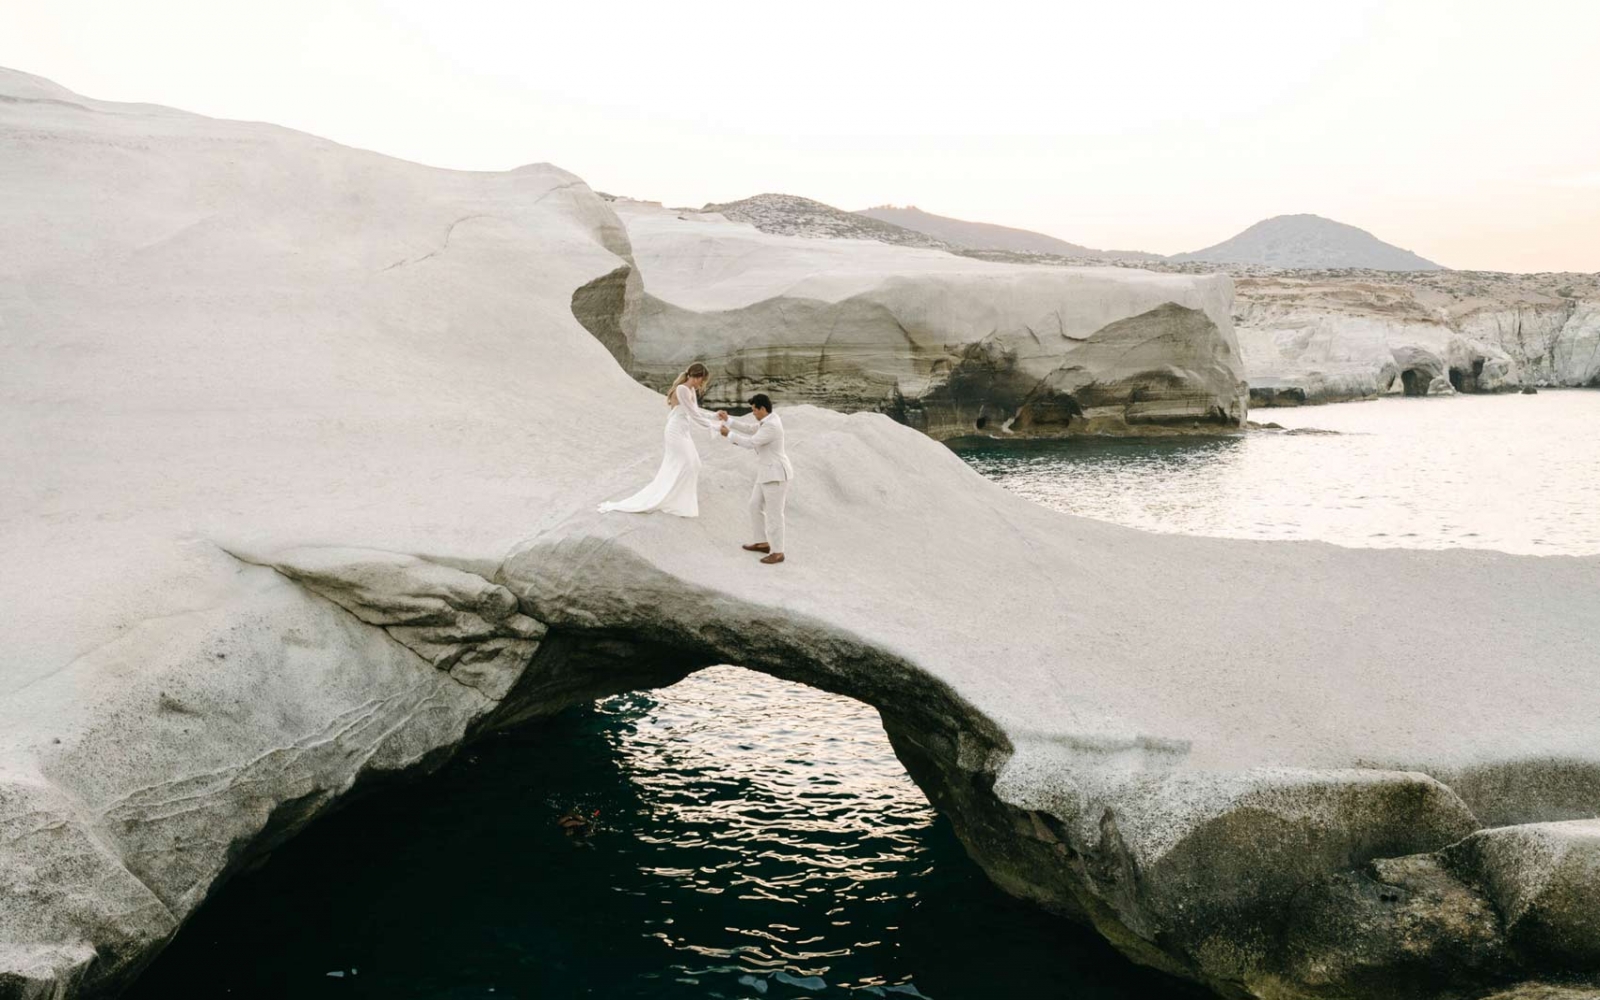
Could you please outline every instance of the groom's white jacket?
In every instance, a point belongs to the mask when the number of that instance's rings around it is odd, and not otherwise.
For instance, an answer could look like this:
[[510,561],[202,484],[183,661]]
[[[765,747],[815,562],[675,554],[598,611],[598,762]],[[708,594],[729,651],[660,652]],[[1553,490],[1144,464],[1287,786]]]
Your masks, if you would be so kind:
[[764,420],[730,418],[728,440],[738,446],[754,449],[757,459],[757,483],[784,482],[793,478],[793,468],[785,450],[783,425],[776,412],[770,412]]

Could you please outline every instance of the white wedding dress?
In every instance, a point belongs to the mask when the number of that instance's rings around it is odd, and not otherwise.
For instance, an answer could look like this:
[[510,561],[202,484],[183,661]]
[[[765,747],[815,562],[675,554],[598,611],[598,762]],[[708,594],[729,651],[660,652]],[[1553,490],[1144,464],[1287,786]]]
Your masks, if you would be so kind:
[[603,503],[598,508],[601,512],[616,511],[637,513],[659,511],[683,517],[698,517],[698,475],[702,462],[692,437],[693,429],[700,428],[717,431],[721,423],[715,415],[699,408],[696,392],[687,385],[679,385],[675,391],[677,405],[670,407],[663,435],[664,453],[661,465],[653,480],[637,493],[625,499]]

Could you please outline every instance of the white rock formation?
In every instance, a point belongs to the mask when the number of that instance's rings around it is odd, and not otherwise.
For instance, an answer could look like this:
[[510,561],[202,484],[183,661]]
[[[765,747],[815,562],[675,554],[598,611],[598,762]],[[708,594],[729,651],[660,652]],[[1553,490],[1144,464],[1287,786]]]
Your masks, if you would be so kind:
[[808,238],[767,233],[718,215],[665,210],[654,204],[620,201],[615,205],[628,227],[645,294],[634,330],[617,356],[648,384],[664,386],[691,361],[704,360],[715,374],[707,399],[714,406],[738,405],[760,388],[780,399],[845,410],[885,412],[940,439],[973,435],[1039,435],[1205,429],[1240,426],[1246,411],[1241,363],[1230,325],[1231,281],[1225,276],[1164,275],[1122,268],[1059,268],[995,263],[867,240]]
[[1542,386],[1581,386],[1600,385],[1600,298],[1580,299],[1530,295],[1472,303],[1469,308],[1444,308],[1445,322],[1472,340],[1504,353],[1514,367],[1506,380],[1508,384]]
[[[659,429],[659,406],[572,317],[571,290],[621,265],[626,237],[614,216],[576,177],[546,166],[488,175],[428,169],[260,124],[218,121],[166,109],[91,101],[23,73],[0,72],[0,512],[4,654],[0,658],[0,996],[111,988],[152,953],[230,869],[299,826],[363,775],[429,765],[459,742],[521,672],[543,629],[488,580],[506,552],[578,495],[633,479]],[[580,432],[579,420],[603,415],[604,433]]]
[[[1006,243],[1005,234],[1038,235],[899,209],[849,213],[794,195],[762,195],[716,208],[770,236],[882,242],[945,250],[1000,264],[1065,265],[1079,272],[1139,258],[1139,266],[1169,275],[1202,276],[1226,272],[1238,282],[1233,317],[1252,400],[1259,405],[1286,405],[1371,398],[1386,392],[1422,395],[1511,390],[1528,386],[1600,385],[1600,276],[1578,274],[1519,275],[1443,270],[1356,229],[1312,216],[1290,216],[1252,227],[1249,247],[1283,238],[1282,252],[1221,255],[1253,263],[1206,263],[1194,254],[1171,258],[1093,251],[1067,244],[1053,252],[974,248]],[[853,329],[885,318],[871,310],[820,309],[807,299],[768,316],[768,304],[744,305],[726,315],[686,317],[654,299],[657,285],[670,305],[676,292],[670,276],[653,282],[643,318],[627,316],[627,331],[595,329],[621,360],[651,385],[673,375],[652,358],[686,352],[705,338],[717,348],[752,337],[752,354],[780,336],[802,344],[819,339],[805,328],[823,326],[832,339],[827,357],[792,354],[785,344],[754,361],[755,369],[781,382],[799,365],[815,402],[841,409],[882,409],[942,437],[972,433],[970,412],[947,414],[936,390],[931,411],[914,395],[927,378],[904,378],[905,365],[886,361],[905,338],[896,327],[861,339],[880,343],[870,359],[836,350],[840,327]],[[729,280],[726,256],[760,255],[768,278],[777,278],[777,239],[760,246],[746,234],[700,226],[699,235],[716,232],[715,243],[700,250],[717,265],[678,276],[696,296]],[[645,250],[659,240],[690,241],[671,252],[694,260],[693,235],[672,222],[720,222],[715,215],[622,200],[617,203]],[[848,267],[849,246],[827,250],[796,243],[796,267]],[[986,395],[994,410],[1010,408],[1034,383],[1012,386],[990,379],[966,390]],[[924,345],[913,371],[932,371],[934,386],[952,361],[929,359]],[[884,390],[891,379],[898,388],[910,382],[910,405]],[[738,386],[717,385],[722,405],[738,402]],[[866,250],[875,267],[890,267],[895,256]],[[628,350],[635,339],[642,340],[640,364]],[[909,255],[901,259],[909,274],[921,268]],[[1125,392],[1148,399],[1151,386]],[[613,281],[595,286],[603,300]],[[984,434],[1005,426],[989,420]],[[767,290],[782,297],[781,282]],[[1037,433],[1060,433],[1054,424]]]
[[[738,662],[874,703],[906,765],[1000,886],[1094,924],[1129,955],[1236,993],[1344,996],[1345,980],[1311,977],[1277,934],[1308,888],[1372,861],[1440,850],[1483,827],[1592,817],[1600,800],[1600,689],[1595,685],[1600,561],[1155,536],[1049,512],[984,481],[945,448],[879,415],[785,409],[798,482],[790,504],[791,559],[775,570],[739,551],[749,456],[708,447],[699,520],[593,514],[595,501],[630,491],[657,463],[664,400],[631,379],[571,312],[576,291],[593,319],[609,301],[619,330],[634,303],[623,227],[578,179],[547,166],[489,175],[423,168],[269,126],[89,100],[22,73],[0,77],[0,464],[10,472],[0,493],[0,650],[0,998],[108,995],[129,979],[228,875],[283,840],[364,779],[431,768],[476,733],[614,691],[663,684],[710,662]],[[1345,911],[1329,906],[1310,914],[1336,930]]]
[[1545,293],[1506,280],[1482,294],[1462,294],[1473,276],[1443,276],[1427,284],[1330,275],[1302,277],[1287,275],[1238,278],[1234,320],[1254,403],[1261,405],[1369,398],[1390,392],[1420,395],[1438,391],[1494,392],[1526,386],[1583,386],[1600,384],[1600,298],[1588,300]]
[[1462,876],[1482,889],[1504,919],[1508,941],[1531,964],[1600,968],[1600,822],[1600,818],[1496,828],[1476,833],[1447,852]]

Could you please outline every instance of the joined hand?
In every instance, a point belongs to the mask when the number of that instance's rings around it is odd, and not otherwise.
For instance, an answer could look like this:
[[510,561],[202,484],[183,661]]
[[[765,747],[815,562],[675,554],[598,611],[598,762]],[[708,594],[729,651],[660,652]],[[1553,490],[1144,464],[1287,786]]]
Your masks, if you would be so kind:
[[729,434],[729,429],[725,423],[720,427],[719,432],[723,437],[727,437]]

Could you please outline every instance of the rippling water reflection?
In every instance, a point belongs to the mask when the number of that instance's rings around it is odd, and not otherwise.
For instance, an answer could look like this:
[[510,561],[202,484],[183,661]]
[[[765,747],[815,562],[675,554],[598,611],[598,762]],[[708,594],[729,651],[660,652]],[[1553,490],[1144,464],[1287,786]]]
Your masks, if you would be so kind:
[[962,454],[976,469],[1032,500],[1069,512],[1157,531],[1242,537],[1316,539],[1356,546],[1475,547],[1534,554],[1600,554],[1600,392],[1588,390],[1543,391],[1538,394],[1383,400],[1314,407],[1253,411],[1252,418],[1296,429],[1317,428],[1340,432],[1336,435],[1257,433],[1213,440],[1089,441],[963,447]]
[[[138,985],[134,997],[665,998],[925,996],[940,1000],[1005,996],[1126,1000],[1197,995],[1160,977],[1131,967],[1090,934],[1005,897],[986,882],[894,758],[875,712],[853,701],[730,667],[715,667],[663,691],[619,697],[477,745],[433,779],[359,802],[292,841],[262,870],[240,878],[207,907]],[[573,811],[598,819],[590,837],[567,837],[556,819]]]
[[[898,946],[892,939],[904,920],[917,919],[917,882],[933,862],[924,841],[934,820],[932,810],[888,749],[875,712],[846,698],[793,687],[731,667],[712,668],[670,689],[660,701],[635,696],[601,703],[600,712],[623,723],[605,734],[642,796],[644,822],[634,830],[639,844],[664,858],[640,858],[638,871],[649,880],[645,890],[681,910],[652,935],[687,960],[692,956],[738,963],[704,971],[764,973],[837,985],[896,986],[892,970],[898,960],[872,953]],[[730,895],[749,906],[706,906],[693,894]],[[697,866],[679,866],[685,851],[694,851]],[[857,974],[841,980],[844,968]]]

